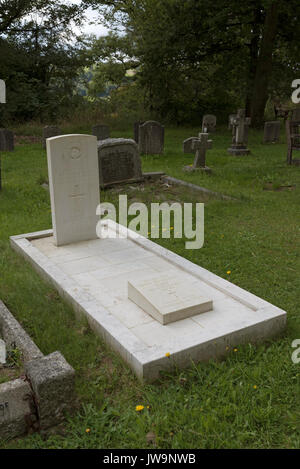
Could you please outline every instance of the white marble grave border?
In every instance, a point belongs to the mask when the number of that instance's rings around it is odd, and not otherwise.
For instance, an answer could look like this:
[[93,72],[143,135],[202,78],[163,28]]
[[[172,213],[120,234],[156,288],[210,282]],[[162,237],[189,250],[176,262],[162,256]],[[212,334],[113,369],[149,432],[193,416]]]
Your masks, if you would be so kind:
[[53,236],[53,230],[47,230],[19,235],[10,237],[11,246],[28,260],[42,276],[53,284],[63,298],[70,302],[77,314],[86,316],[91,328],[103,338],[131,367],[139,378],[152,381],[158,378],[161,370],[171,370],[175,367],[182,368],[189,366],[194,362],[205,361],[215,358],[223,358],[226,354],[226,347],[233,347],[243,343],[254,342],[260,342],[277,336],[284,330],[286,323],[286,312],[264,300],[180,256],[129,229],[110,220],[106,220],[109,230],[119,233],[121,237],[126,237],[143,248],[161,257],[180,269],[190,274],[249,308],[253,313],[254,320],[251,325],[220,335],[216,330],[216,337],[203,339],[197,344],[183,349],[176,350],[170,357],[166,356],[166,352],[157,346],[147,346],[131,332],[128,328],[66,274],[61,271],[52,261],[31,244],[31,240]]

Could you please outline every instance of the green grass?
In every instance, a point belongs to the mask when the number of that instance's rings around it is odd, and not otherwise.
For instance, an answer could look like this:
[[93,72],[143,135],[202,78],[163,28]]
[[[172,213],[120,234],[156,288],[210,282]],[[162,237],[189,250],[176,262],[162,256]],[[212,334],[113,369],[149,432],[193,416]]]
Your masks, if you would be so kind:
[[[207,152],[207,163],[213,170],[212,174],[186,174],[181,167],[192,162],[194,157],[182,154],[182,140],[197,133],[197,129],[167,128],[164,156],[143,156],[143,171],[164,171],[170,175],[231,196],[237,200],[225,201],[211,198],[205,206],[205,244],[201,250],[184,250],[184,240],[161,239],[157,242],[289,312],[287,328],[282,337],[259,346],[245,345],[229,351],[226,361],[193,365],[190,369],[161,374],[161,379],[152,385],[140,383],[126,364],[82,323],[75,321],[73,311],[58,295],[25,261],[10,248],[8,238],[12,235],[46,229],[51,226],[49,195],[40,185],[47,180],[46,154],[38,144],[17,146],[15,152],[2,154],[3,190],[0,196],[0,296],[45,354],[60,350],[76,371],[77,409],[63,428],[47,437],[37,434],[2,444],[5,448],[277,448],[300,448],[300,364],[292,364],[292,340],[300,337],[300,313],[299,309],[300,273],[300,168],[285,166],[286,144],[261,145],[262,132],[251,131],[249,141],[251,155],[244,157],[231,157],[226,150],[230,142],[230,132],[224,129],[213,135],[213,149]],[[179,190],[171,195],[172,200],[203,201],[200,196]],[[102,199],[116,201],[117,194],[113,190],[102,193]],[[157,191],[150,186],[144,200],[149,203]],[[290,190],[264,190],[269,183],[276,189],[282,186],[295,186]],[[113,136],[133,136],[130,132],[114,132]],[[146,434],[154,432],[154,442],[147,443]],[[135,412],[138,404],[146,406],[142,412]],[[136,189],[133,196],[136,200],[140,196]]]

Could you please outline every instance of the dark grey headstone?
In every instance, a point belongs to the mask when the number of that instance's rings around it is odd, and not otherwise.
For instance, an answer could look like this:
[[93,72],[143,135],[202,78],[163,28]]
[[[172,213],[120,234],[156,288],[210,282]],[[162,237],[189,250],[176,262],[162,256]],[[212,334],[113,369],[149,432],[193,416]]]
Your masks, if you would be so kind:
[[142,154],[162,154],[164,149],[164,127],[159,122],[153,121],[147,121],[139,126],[139,149]]
[[139,126],[143,124],[144,124],[145,121],[137,121],[135,122],[134,123],[134,139],[136,143],[139,143]]
[[56,126],[45,126],[43,129],[43,139],[42,144],[43,148],[46,148],[46,139],[49,138],[57,136],[62,135],[62,132],[60,128]]
[[110,131],[109,126],[103,124],[99,124],[92,127],[92,135],[96,136],[98,141],[108,139],[110,136]]
[[0,130],[0,151],[14,151],[14,135],[12,131],[2,128]]
[[99,170],[100,186],[103,187],[120,183],[124,183],[142,180],[143,178],[142,174],[141,163],[138,146],[134,140],[130,139],[116,138],[101,140],[98,144],[98,152]]
[[197,137],[191,137],[184,140],[183,145],[183,153],[189,153],[193,154],[196,152],[193,149],[193,143],[196,138],[197,140]]
[[265,122],[264,129],[263,143],[270,143],[277,142],[279,141],[280,133],[280,121],[268,121],[270,122]]

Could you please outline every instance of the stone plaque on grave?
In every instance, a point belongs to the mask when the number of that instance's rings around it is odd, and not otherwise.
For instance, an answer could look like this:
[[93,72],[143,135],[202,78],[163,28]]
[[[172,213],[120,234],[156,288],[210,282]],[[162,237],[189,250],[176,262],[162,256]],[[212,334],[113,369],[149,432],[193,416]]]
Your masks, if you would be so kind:
[[12,131],[5,129],[0,129],[0,151],[14,151],[14,135]]
[[142,154],[162,154],[164,149],[164,127],[159,122],[153,121],[148,121],[143,124],[139,126],[139,149]]
[[205,115],[203,116],[202,125],[202,133],[208,133],[215,132],[216,128],[216,116],[214,115]]
[[131,139],[114,138],[112,139],[107,139],[98,143],[99,176],[100,186],[103,187],[115,184],[139,181],[143,180],[139,151],[138,146],[135,141]]
[[202,313],[212,310],[212,300],[201,296],[197,287],[192,285],[184,274],[161,274],[149,279],[132,280],[128,281],[128,298],[159,322],[164,325]]
[[62,134],[62,132],[60,128],[56,126],[45,126],[43,129],[43,139],[42,144],[43,148],[46,148],[46,139],[49,138],[56,136],[58,136]]
[[280,133],[280,121],[268,121],[270,122],[265,122],[264,126],[264,130],[263,143],[274,143],[279,141]]
[[97,152],[97,140],[95,136],[76,134],[54,137],[47,140],[47,154],[51,205],[54,240],[57,246],[97,238],[96,227],[98,220],[96,209],[100,202],[99,189],[99,174]]
[[100,140],[104,140],[110,137],[110,131],[109,126],[102,124],[100,125],[96,125],[92,127],[92,135],[96,136],[98,141]]

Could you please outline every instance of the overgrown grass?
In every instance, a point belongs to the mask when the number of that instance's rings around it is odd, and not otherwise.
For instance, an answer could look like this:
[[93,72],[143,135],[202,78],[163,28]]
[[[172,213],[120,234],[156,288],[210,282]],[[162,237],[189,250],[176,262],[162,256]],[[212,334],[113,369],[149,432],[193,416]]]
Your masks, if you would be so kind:
[[[226,361],[193,365],[187,370],[163,374],[158,382],[150,385],[140,384],[126,364],[82,323],[75,322],[73,311],[58,295],[25,261],[10,248],[8,240],[10,235],[46,229],[52,225],[48,192],[40,184],[47,180],[46,155],[39,144],[18,146],[15,152],[2,154],[3,190],[0,196],[0,296],[45,354],[59,349],[76,370],[77,410],[68,420],[63,431],[46,437],[36,434],[10,442],[3,442],[2,447],[15,448],[294,448],[300,447],[300,364],[294,364],[291,359],[293,339],[300,338],[299,292],[300,288],[299,212],[300,202],[300,168],[285,166],[286,144],[261,145],[262,132],[251,131],[249,141],[251,155],[244,157],[231,157],[226,150],[230,143],[230,133],[224,129],[213,135],[213,149],[207,152],[207,163],[213,170],[212,175],[183,173],[182,166],[192,162],[193,157],[182,154],[182,141],[189,136],[197,135],[198,129],[166,129],[165,155],[143,157],[143,171],[164,171],[168,174],[234,197],[234,201],[210,200],[205,209],[205,245],[198,251],[184,250],[184,240],[158,240],[161,244],[287,311],[288,323],[286,332],[278,339],[259,346],[247,345],[229,351]],[[116,200],[117,193],[107,190],[101,197],[107,200]],[[263,190],[269,182],[275,189],[281,186],[293,186],[282,191]],[[113,136],[132,137],[132,131],[114,132]],[[196,197],[182,192],[183,202]],[[135,411],[138,404],[146,406],[142,412]],[[148,443],[146,435],[150,432],[154,433]],[[137,190],[133,197],[139,198]]]

